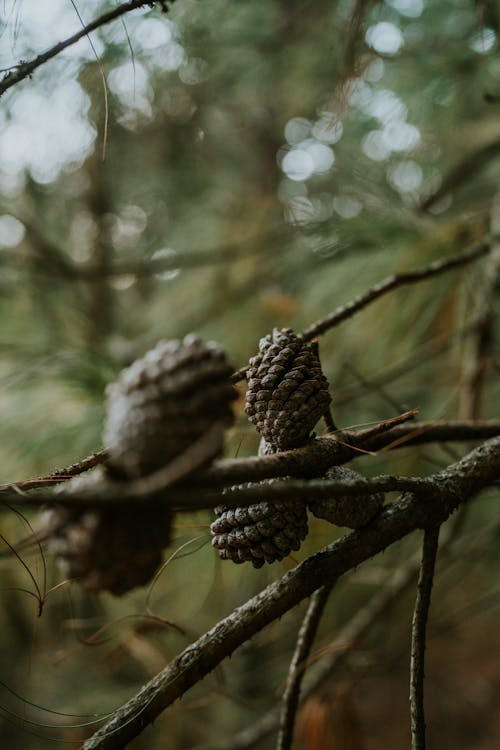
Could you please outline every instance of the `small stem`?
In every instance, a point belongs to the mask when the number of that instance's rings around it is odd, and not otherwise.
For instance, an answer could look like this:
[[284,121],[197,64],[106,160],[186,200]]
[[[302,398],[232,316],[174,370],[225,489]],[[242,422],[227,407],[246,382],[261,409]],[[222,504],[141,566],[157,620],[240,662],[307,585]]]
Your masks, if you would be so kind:
[[332,433],[337,431],[338,429],[337,425],[336,425],[329,407],[324,414],[323,417],[328,433]]
[[412,624],[411,656],[410,667],[410,703],[412,750],[425,750],[426,745],[424,709],[424,667],[426,636],[426,629],[435,570],[435,566],[438,544],[440,525],[433,525],[425,530],[424,535],[422,557]]
[[31,76],[34,71],[43,64],[57,55],[65,49],[77,43],[82,37],[87,36],[90,32],[95,30],[133,10],[137,9],[149,4],[146,0],[130,0],[114,8],[110,11],[100,16],[81,29],[70,37],[48,49],[30,61],[21,62],[16,66],[15,72],[9,71],[0,82],[0,96],[7,90],[19,82]]
[[315,591],[311,598],[306,614],[302,622],[298,635],[295,650],[290,664],[287,684],[283,698],[279,732],[276,750],[289,750],[291,746],[297,709],[299,702],[300,691],[305,669],[305,663],[310,651],[326,604],[334,583],[330,583]]
[[104,448],[94,452],[88,456],[64,468],[56,470],[49,474],[0,486],[0,492],[9,487],[13,487],[22,492],[29,490],[43,487],[47,488],[68,480],[95,467],[106,463],[109,457],[109,452]]

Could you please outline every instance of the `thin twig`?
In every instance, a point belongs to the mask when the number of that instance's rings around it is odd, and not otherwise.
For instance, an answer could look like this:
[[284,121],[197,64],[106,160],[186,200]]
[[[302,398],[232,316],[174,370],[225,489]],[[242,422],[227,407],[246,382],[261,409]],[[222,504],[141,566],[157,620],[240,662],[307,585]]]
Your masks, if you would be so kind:
[[328,408],[323,416],[323,420],[324,420],[327,432],[331,433],[336,432],[338,428],[335,422],[330,408]]
[[410,667],[410,702],[412,750],[425,750],[426,745],[425,732],[424,703],[424,667],[426,636],[426,629],[433,583],[440,527],[439,525],[432,525],[425,529],[423,542],[422,559],[418,583],[417,594],[412,623],[411,656]]
[[306,661],[309,655],[326,604],[334,584],[330,583],[315,591],[312,596],[309,605],[298,634],[295,650],[291,660],[287,685],[283,697],[279,732],[276,750],[290,750],[292,743],[294,726]]
[[110,11],[100,16],[82,28],[72,36],[60,42],[39,55],[31,61],[22,62],[15,66],[15,71],[9,71],[0,83],[0,96],[7,90],[21,81],[31,76],[36,69],[49,60],[56,56],[65,49],[73,45],[93,31],[99,28],[131,11],[147,5],[151,6],[152,3],[144,0],[129,0]]
[[41,477],[40,480],[55,478],[59,478],[59,480],[78,475],[106,462],[109,456],[108,450],[103,448],[76,462],[62,469],[57,470],[46,477]]
[[[384,295],[397,288],[425,280],[470,263],[489,253],[491,248],[491,242],[487,239],[451,257],[437,260],[419,269],[391,275],[379,282],[362,294],[345,304],[340,306],[324,318],[314,323],[303,331],[300,335],[304,340],[308,341],[313,339],[339,324]],[[246,378],[248,364],[235,371],[231,377],[231,382],[236,383]]]
[[330,329],[347,319],[371,303],[394,289],[428,279],[472,262],[485,255],[490,251],[490,242],[486,240],[462,252],[447,258],[443,258],[433,262],[428,265],[416,270],[403,272],[389,276],[372,287],[366,292],[346,304],[339,307],[327,316],[308,327],[301,335],[306,340],[310,340]]
[[86,457],[64,468],[56,470],[49,474],[30,479],[12,483],[0,485],[0,493],[4,490],[14,487],[21,491],[25,491],[41,487],[49,487],[60,483],[105,463],[110,455],[107,449],[101,449]]

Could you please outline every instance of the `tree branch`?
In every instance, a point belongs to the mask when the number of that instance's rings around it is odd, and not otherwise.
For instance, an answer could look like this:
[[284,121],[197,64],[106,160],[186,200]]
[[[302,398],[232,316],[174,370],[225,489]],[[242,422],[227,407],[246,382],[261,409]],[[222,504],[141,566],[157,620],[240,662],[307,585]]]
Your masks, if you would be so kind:
[[[395,571],[382,589],[377,589],[365,606],[358,610],[336,635],[332,649],[309,669],[305,676],[305,683],[301,696],[301,702],[313,694],[342,667],[352,652],[361,642],[372,626],[414,582],[418,575],[421,565],[421,553],[412,556],[405,565]],[[280,712],[278,706],[269,711],[255,723],[245,728],[233,736],[229,742],[198,745],[191,750],[250,750],[278,729],[280,718]],[[442,536],[440,550],[444,549],[454,537],[457,525],[455,516],[454,523],[447,525]]]
[[[178,478],[177,470],[182,462],[182,474],[187,470],[183,460],[149,475],[146,483],[142,480],[124,482],[107,480],[104,474],[102,481],[87,488],[61,484],[58,488],[45,487],[40,490],[40,479],[0,485],[0,501],[28,506],[39,506],[45,504],[69,505],[86,507],[112,505],[135,505],[140,498],[141,502],[168,502],[173,511],[183,511],[213,507],[221,502],[221,489],[242,483],[258,482],[263,479],[283,477],[301,478],[320,477],[332,466],[343,464],[366,453],[437,441],[464,441],[483,439],[500,435],[500,421],[425,422],[414,425],[398,425],[396,418],[359,431],[347,431],[316,438],[303,447],[271,455],[215,461],[208,469],[196,473],[193,479],[168,487],[173,478]],[[381,475],[370,479],[336,481],[330,480],[289,481],[263,486],[235,487],[224,494],[224,503],[228,505],[247,505],[258,500],[282,500],[292,497],[294,492],[304,497],[333,497],[343,494],[357,494],[375,491],[394,491],[431,492],[436,474],[429,477],[397,477]],[[385,431],[383,426],[395,422],[395,426]],[[55,475],[49,475],[50,479],[45,484],[50,484]]]
[[346,304],[339,307],[323,319],[318,321],[310,326],[301,334],[305,340],[310,340],[339,324],[382,296],[395,289],[422,281],[468,264],[489,253],[491,245],[488,239],[476,245],[450,257],[437,260],[419,269],[399,273],[387,277],[373,286],[368,291],[352,300]]
[[410,703],[412,746],[412,750],[425,750],[426,745],[425,734],[424,703],[424,666],[427,622],[434,576],[440,525],[432,525],[425,529],[423,543],[422,558],[412,625],[411,659],[410,664]]
[[4,488],[15,487],[17,491],[23,492],[28,490],[60,484],[62,482],[105,463],[108,459],[109,455],[107,449],[101,449],[66,467],[56,470],[49,474],[26,480],[22,480],[11,485],[0,485],[0,496]]
[[22,62],[15,66],[15,72],[11,71],[7,72],[0,84],[0,96],[7,90],[21,81],[31,76],[36,69],[49,60],[56,56],[65,49],[73,45],[93,31],[133,10],[137,9],[146,5],[152,6],[156,3],[145,0],[128,0],[128,2],[123,3],[112,10],[100,16],[82,28],[72,36],[60,42],[39,55],[31,61]]
[[441,524],[463,502],[498,479],[500,462],[500,437],[485,443],[439,474],[439,497],[431,502],[407,493],[388,507],[367,527],[349,534],[310,557],[237,609],[188,647],[123,706],[117,710],[106,724],[84,743],[83,750],[118,750],[134,738],[167,707],[210,672],[239,646],[268,624],[282,615],[316,590],[320,582],[337,578],[418,528],[426,528],[431,524]]
[[334,583],[329,583],[314,592],[299,631],[295,649],[290,665],[287,685],[283,697],[279,732],[276,750],[290,750],[292,743],[293,733],[301,686],[307,659],[311,650],[322,615]]
[[[489,253],[491,249],[491,241],[487,239],[461,252],[450,257],[437,260],[419,269],[391,275],[379,282],[362,294],[345,304],[340,306],[324,318],[312,324],[300,334],[304,340],[309,341],[331,329],[394,289],[413,284],[468,264]],[[231,380],[235,383],[245,379],[248,365],[244,365],[232,375]]]

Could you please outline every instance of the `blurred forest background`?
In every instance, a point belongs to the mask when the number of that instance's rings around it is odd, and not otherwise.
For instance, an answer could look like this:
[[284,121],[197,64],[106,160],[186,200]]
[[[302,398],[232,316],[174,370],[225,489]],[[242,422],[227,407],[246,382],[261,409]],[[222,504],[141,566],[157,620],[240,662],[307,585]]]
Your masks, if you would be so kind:
[[[178,338],[191,331],[224,344],[235,367],[243,365],[272,326],[291,326],[298,332],[391,273],[412,269],[468,248],[500,224],[500,10],[496,0],[314,0],[177,0],[163,14],[159,5],[138,9],[83,39],[4,94],[0,102],[0,461],[2,482],[21,480],[74,462],[101,446],[104,386],[160,338]],[[210,512],[179,516],[167,557],[179,549],[153,586],[122,597],[85,595],[75,583],[51,591],[38,618],[35,585],[48,590],[62,579],[38,549],[25,557],[29,573],[17,558],[1,561],[1,622],[0,744],[12,748],[76,747],[95,727],[92,722],[121,703],[190,641],[287,569],[343,532],[319,520],[310,518],[310,535],[294,557],[259,570],[220,561],[210,546]],[[422,419],[499,418],[498,260],[489,259],[392,293],[320,339],[323,366],[332,386],[334,416],[339,427],[367,423],[419,406]],[[488,492],[472,504],[439,562],[429,629],[426,696],[429,749],[495,750],[500,742],[500,682],[497,493]],[[297,749],[377,750],[408,747],[407,672],[412,591],[407,591],[384,612],[336,674],[306,706],[300,720]],[[305,610],[302,605],[255,637],[130,745],[135,750],[177,750],[227,740],[279,702],[297,627]],[[45,50],[114,5],[96,0],[4,0],[0,9],[0,67],[6,69]],[[341,581],[324,615],[313,658],[338,647],[337,632],[417,547],[412,536]],[[465,451],[457,445],[407,449],[358,459],[355,467],[365,473],[428,474]],[[225,455],[254,455],[258,440],[240,405]],[[12,544],[38,522],[10,510],[0,517],[2,538]],[[314,746],[312,725],[328,733]],[[258,747],[273,747],[268,737]]]

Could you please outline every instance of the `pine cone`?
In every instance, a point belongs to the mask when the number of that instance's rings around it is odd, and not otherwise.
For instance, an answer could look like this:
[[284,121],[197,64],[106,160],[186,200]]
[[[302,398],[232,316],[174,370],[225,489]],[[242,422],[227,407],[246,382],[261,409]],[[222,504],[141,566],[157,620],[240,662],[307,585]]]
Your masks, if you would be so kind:
[[[65,577],[78,579],[84,588],[91,592],[106,590],[120,596],[132,588],[146,584],[161,564],[163,548],[167,546],[170,540],[171,512],[161,503],[140,508],[126,508],[120,507],[95,510],[88,510],[58,507],[47,511],[45,515],[46,527],[52,531],[49,541],[49,551],[55,556],[56,562]],[[65,490],[71,484],[76,491],[90,489],[105,481],[105,475],[99,470],[91,474],[78,477],[65,484]]]
[[315,347],[299,338],[290,328],[280,329],[274,328],[272,334],[260,340],[259,354],[250,359],[250,366],[247,372],[247,386],[246,413],[262,436],[278,450],[285,450],[302,445],[307,441],[314,426],[324,413],[331,401],[327,381],[322,371]]
[[[309,510],[317,517],[326,520],[335,525],[356,529],[369,523],[378,513],[382,507],[385,497],[380,493],[364,494],[355,495],[349,495],[316,500],[309,503]],[[334,480],[349,480],[358,479],[363,476],[347,467],[333,467],[326,471],[324,478]]]
[[[201,463],[209,460],[221,451],[224,427],[234,421],[230,402],[238,395],[228,379],[233,369],[226,360],[224,351],[214,343],[205,344],[191,335],[182,341],[162,341],[142,358],[123,371],[117,381],[108,387],[104,442],[109,451],[110,457],[105,469],[75,478],[68,484],[78,490],[92,489],[93,485],[106,482],[120,493],[120,480],[145,476],[167,464],[217,424],[221,427],[219,434],[211,433],[210,451],[199,458]],[[123,508],[117,503],[116,508],[91,510],[57,508],[47,513],[46,522],[52,532],[49,546],[67,577],[79,579],[88,591],[108,590],[118,595],[149,581],[161,563],[163,548],[167,546],[170,538],[171,512],[161,504],[137,508]]]
[[[299,500],[294,502],[279,502],[273,503],[263,502],[244,507],[233,508],[225,506],[215,507],[216,519],[211,525],[212,545],[217,548],[222,559],[229,559],[238,564],[250,560],[255,568],[260,568],[265,562],[270,563],[285,558],[293,550],[298,550],[308,531],[306,506],[305,502]],[[264,484],[270,483],[275,480],[267,480]]]
[[[223,349],[213,342],[204,343],[191,335],[182,340],[162,341],[153,349],[122,372],[117,381],[107,388],[107,412],[104,433],[104,442],[110,453],[108,468],[111,475],[117,478],[131,478],[144,476],[160,468],[183,452],[218,421],[223,427],[232,424],[233,418],[231,402],[238,395],[228,379],[233,369],[228,363]],[[214,438],[211,459],[222,449],[223,431],[222,427],[219,437]]]

